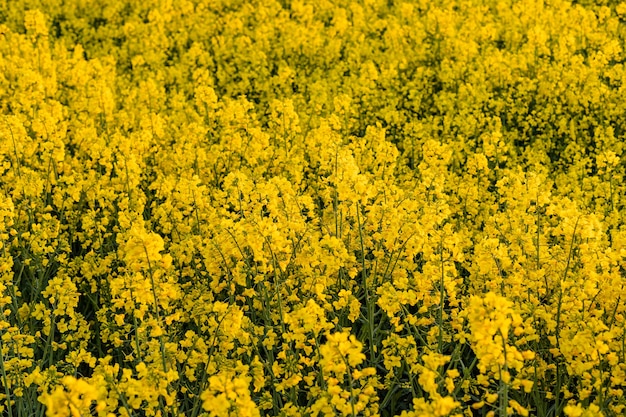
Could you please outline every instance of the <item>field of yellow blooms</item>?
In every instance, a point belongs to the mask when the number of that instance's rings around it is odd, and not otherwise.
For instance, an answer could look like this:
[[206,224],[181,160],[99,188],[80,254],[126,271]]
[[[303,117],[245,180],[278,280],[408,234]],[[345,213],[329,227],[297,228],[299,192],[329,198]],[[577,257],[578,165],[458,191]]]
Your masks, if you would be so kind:
[[626,3],[601,0],[0,0],[0,414],[11,417],[118,416],[218,417],[303,416],[459,417],[464,416],[615,417],[626,414],[626,15]]

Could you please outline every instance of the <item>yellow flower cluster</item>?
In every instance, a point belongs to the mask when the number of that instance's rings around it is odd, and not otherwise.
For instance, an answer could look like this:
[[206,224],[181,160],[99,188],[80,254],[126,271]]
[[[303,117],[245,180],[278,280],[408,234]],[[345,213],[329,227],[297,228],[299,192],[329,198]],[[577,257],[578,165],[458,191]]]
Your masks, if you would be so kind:
[[250,378],[245,376],[238,377],[234,377],[223,371],[210,377],[208,381],[208,389],[201,394],[201,398],[203,402],[203,409],[209,413],[209,416],[234,416],[251,417],[260,416],[259,410],[250,396]]
[[31,0],[0,2],[0,413],[11,416],[405,416],[618,416],[626,413],[626,241],[625,88],[626,4],[611,0],[336,0]]

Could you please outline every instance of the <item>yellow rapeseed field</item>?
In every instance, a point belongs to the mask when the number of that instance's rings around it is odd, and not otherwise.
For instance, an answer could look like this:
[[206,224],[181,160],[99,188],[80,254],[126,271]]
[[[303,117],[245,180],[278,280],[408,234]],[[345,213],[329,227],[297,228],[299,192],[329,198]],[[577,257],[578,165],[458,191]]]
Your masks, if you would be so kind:
[[216,417],[304,416],[459,417],[463,416],[618,417],[626,414],[626,50],[626,3],[601,0],[3,0],[0,9],[0,414],[11,417],[121,416]]

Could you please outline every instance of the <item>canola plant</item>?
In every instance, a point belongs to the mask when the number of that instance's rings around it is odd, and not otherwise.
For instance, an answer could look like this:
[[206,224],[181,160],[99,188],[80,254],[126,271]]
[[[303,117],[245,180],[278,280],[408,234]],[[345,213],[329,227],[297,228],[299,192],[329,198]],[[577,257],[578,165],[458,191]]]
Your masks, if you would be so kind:
[[346,416],[472,416],[611,417],[626,413],[626,209],[625,167],[626,103],[626,4],[610,1],[515,0],[13,0],[0,3],[0,408],[7,416],[170,416],[175,417]]

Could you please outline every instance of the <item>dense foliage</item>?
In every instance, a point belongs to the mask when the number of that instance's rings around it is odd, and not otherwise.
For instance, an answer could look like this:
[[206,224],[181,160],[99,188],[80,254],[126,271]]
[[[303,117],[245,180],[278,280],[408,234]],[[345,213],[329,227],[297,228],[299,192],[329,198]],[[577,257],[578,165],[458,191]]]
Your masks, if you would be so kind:
[[23,0],[0,2],[0,406],[8,416],[463,416],[617,416],[625,413],[626,356],[626,252],[624,136],[626,132],[626,70],[624,66],[626,4],[537,0]]

